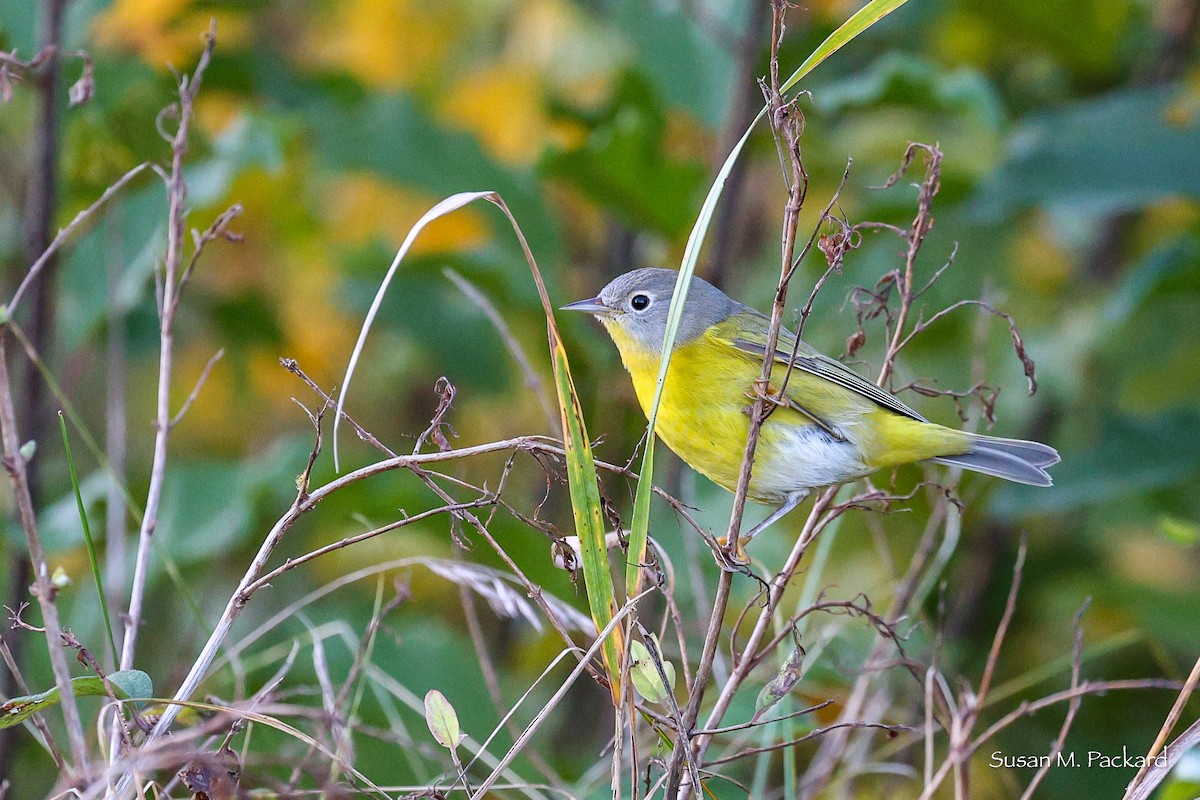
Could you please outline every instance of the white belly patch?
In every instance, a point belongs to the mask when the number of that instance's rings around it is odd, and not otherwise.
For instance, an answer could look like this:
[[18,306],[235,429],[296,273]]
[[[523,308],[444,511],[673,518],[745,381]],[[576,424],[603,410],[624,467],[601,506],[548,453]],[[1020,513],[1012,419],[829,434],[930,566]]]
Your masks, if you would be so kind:
[[797,491],[840,483],[860,477],[873,471],[863,463],[858,447],[852,441],[839,441],[816,425],[798,426],[784,425],[764,428],[752,477],[752,494],[780,499]]

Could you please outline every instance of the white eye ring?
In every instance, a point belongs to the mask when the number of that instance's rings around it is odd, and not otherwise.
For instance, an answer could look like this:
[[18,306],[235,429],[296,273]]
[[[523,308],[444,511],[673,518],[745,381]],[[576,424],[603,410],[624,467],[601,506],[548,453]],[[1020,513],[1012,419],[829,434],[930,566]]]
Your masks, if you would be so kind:
[[649,307],[651,303],[651,300],[649,296],[643,293],[634,294],[630,301],[630,307],[635,311],[642,311]]

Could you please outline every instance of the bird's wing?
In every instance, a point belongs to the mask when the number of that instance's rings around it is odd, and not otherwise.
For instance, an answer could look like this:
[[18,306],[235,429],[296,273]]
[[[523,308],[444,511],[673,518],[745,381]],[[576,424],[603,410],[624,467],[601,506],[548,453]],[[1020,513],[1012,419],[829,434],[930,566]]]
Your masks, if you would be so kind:
[[[907,406],[889,392],[870,382],[842,363],[822,354],[796,337],[788,330],[781,328],[774,356],[776,361],[787,364],[790,360],[794,368],[831,382],[868,399],[886,409],[918,421],[927,422],[925,418]],[[741,351],[761,357],[765,354],[769,319],[754,309],[745,306],[742,311],[716,327],[714,334]]]

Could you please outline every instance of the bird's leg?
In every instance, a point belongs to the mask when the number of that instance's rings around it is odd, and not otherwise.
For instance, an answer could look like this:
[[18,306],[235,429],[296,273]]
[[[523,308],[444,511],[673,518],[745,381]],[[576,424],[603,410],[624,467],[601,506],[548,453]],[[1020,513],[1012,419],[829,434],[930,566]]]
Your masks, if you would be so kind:
[[[750,560],[744,548],[752,539],[798,506],[809,495],[809,490],[800,490],[789,494],[778,508],[747,532],[740,535],[734,547],[730,548],[726,542],[718,540],[723,546],[721,554],[718,558],[718,564],[727,571],[741,571],[737,568],[750,564]],[[722,555],[728,560],[722,560]]]

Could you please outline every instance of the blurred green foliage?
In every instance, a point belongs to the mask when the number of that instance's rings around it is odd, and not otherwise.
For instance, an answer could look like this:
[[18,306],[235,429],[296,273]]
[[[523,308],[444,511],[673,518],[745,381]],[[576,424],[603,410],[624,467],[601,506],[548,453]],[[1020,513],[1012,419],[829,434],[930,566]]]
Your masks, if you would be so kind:
[[[230,0],[79,0],[69,6],[66,49],[84,48],[96,59],[95,99],[63,114],[60,225],[134,164],[169,158],[154,121],[172,98],[170,71],[194,64],[209,17],[217,18],[219,44],[197,106],[199,131],[189,155],[191,225],[202,228],[230,203],[243,203],[242,243],[213,245],[187,294],[177,336],[176,409],[215,350],[227,351],[175,435],[158,540],[180,581],[156,558],[138,665],[166,693],[199,647],[262,536],[288,504],[312,431],[292,397],[312,408],[318,400],[276,362],[291,356],[326,390],[336,386],[374,288],[408,227],[433,203],[454,191],[499,190],[524,228],[556,302],[589,296],[620,271],[649,264],[676,265],[705,187],[744,124],[739,95],[756,111],[761,95],[751,79],[766,72],[766,31],[752,29],[749,4],[631,0],[234,2]],[[1001,387],[994,432],[1048,440],[1064,454],[1050,491],[969,478],[964,542],[945,579],[950,670],[977,676],[1003,604],[1019,533],[1031,536],[1025,586],[997,680],[1013,680],[1071,652],[1071,615],[1087,595],[1086,643],[1129,642],[1085,662],[1085,678],[1185,677],[1200,642],[1200,338],[1200,84],[1193,2],[1116,0],[914,1],[819,68],[806,83],[804,157],[812,181],[803,226],[810,226],[854,158],[839,208],[851,219],[906,225],[915,210],[911,185],[877,192],[910,141],[939,142],[946,155],[935,225],[918,267],[929,276],[959,244],[955,265],[922,301],[926,315],[959,298],[983,296],[1014,314],[1038,367],[1039,391],[1029,398],[1001,322],[980,343],[972,311],[951,316],[922,335],[902,360],[897,386],[919,377],[943,389],[969,386],[978,345],[990,383]],[[461,388],[449,418],[455,446],[551,430],[491,324],[440,273],[450,263],[492,299],[548,387],[544,321],[519,248],[498,214],[480,205],[432,225],[393,285],[360,367],[351,414],[401,453],[429,423],[440,375]],[[129,476],[134,497],[144,497],[150,461],[157,339],[153,270],[165,240],[166,198],[158,180],[145,176],[67,247],[55,283],[57,334],[45,358],[99,439],[104,428],[107,336],[119,329],[128,370]],[[418,699],[436,687],[455,705],[465,732],[480,739],[496,724],[454,585],[419,572],[377,641],[374,660]],[[721,278],[729,293],[765,309],[775,277],[783,192],[772,138],[761,130],[747,148]],[[643,423],[613,349],[590,320],[562,321],[597,458],[625,464]],[[76,581],[60,597],[65,621],[99,653],[103,636],[63,458],[48,439],[38,449],[45,477],[40,506],[52,556]],[[403,556],[451,554],[449,523],[436,519],[291,571],[249,606],[241,633],[307,592],[351,570]],[[279,560],[437,502],[409,477],[392,475],[331,498],[287,536]],[[7,296],[28,265],[21,254],[21,217],[34,121],[30,82],[0,109],[0,247]],[[1086,698],[1067,750],[1145,751],[1175,697],[1167,690]],[[897,240],[871,234],[819,296],[805,338],[836,356],[855,326],[848,293],[900,264]],[[572,693],[572,713],[537,736],[539,750],[567,777],[586,772],[609,734],[605,693],[591,686]],[[559,649],[551,635],[483,612],[505,699],[512,703]],[[310,624],[329,627],[330,672],[344,676],[376,595],[367,579],[303,610]],[[848,516],[833,551],[828,581],[847,595],[891,590],[864,516]],[[546,537],[502,513],[492,527],[516,562],[549,592],[585,608],[580,588],[550,563]],[[222,699],[267,680],[306,625],[294,617],[205,687]],[[530,458],[520,455],[506,490],[517,506],[570,532],[566,488]],[[805,666],[804,697],[839,697],[870,646],[865,625]],[[796,11],[782,50],[785,73],[854,9],[851,3],[821,0]],[[1132,774],[1116,770],[1051,770],[1043,794],[1064,799],[1118,796]],[[387,728],[401,719],[424,755],[436,751],[416,708],[378,686],[360,708],[363,722]],[[358,766],[379,782],[428,782],[420,762],[365,740]],[[0,0],[0,50],[33,53],[38,2]],[[730,505],[726,494],[668,463],[659,476],[719,527]],[[1021,721],[995,743],[1010,753],[1044,752],[1062,720],[1058,709]],[[697,554],[702,599],[716,582],[708,555],[681,542],[674,519],[659,508],[655,534],[678,565]],[[11,797],[40,797],[54,775],[29,738]],[[918,512],[886,517],[887,549],[904,564],[924,525]],[[98,530],[105,500],[103,467],[79,452],[83,494]],[[979,764],[980,797],[1009,797],[1033,770],[1006,776]],[[3,546],[8,560],[22,557],[21,535],[6,491]],[[465,463],[463,479],[495,485],[502,457]],[[817,253],[793,283],[793,309],[825,267]],[[789,545],[783,528],[763,538],[756,556],[776,564]],[[34,689],[51,683],[40,645],[25,648]],[[905,397],[940,422],[956,419],[950,400]],[[1064,688],[1067,663],[1010,701]],[[605,484],[618,512],[628,513],[632,487],[612,477]],[[878,365],[881,330],[868,327],[863,369]],[[469,531],[458,532],[474,545],[462,558],[500,565]],[[745,691],[729,719],[752,716],[754,691]],[[292,679],[316,684],[310,649]],[[297,744],[266,729],[257,734],[286,753]],[[346,436],[352,467],[373,453]],[[64,85],[78,78],[79,61],[65,60]],[[1183,778],[1163,798],[1192,796]],[[911,487],[919,471],[902,470],[896,486]]]

